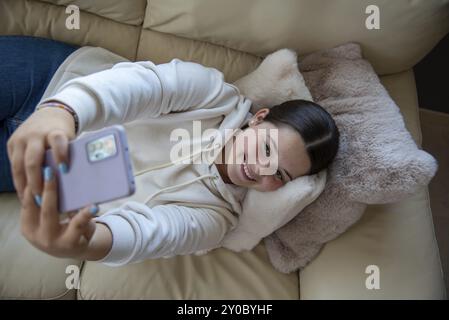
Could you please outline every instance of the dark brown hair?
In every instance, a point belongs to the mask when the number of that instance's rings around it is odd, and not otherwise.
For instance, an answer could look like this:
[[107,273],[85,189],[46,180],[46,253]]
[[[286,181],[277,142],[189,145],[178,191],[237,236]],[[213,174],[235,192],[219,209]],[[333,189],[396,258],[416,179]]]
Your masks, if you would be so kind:
[[328,167],[335,157],[339,147],[339,131],[331,115],[322,107],[314,102],[303,100],[291,100],[270,108],[269,113],[264,120],[275,123],[277,122],[286,124],[294,128],[301,136],[305,144],[306,149],[311,162],[311,167],[307,175],[315,174],[323,169]]

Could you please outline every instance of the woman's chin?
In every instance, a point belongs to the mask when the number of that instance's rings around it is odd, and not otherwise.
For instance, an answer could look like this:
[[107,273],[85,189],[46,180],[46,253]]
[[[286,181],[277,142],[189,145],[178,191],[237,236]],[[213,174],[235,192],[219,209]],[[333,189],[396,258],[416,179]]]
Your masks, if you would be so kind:
[[234,177],[230,177],[231,182],[235,185],[241,187],[247,188],[251,188],[254,189],[254,184],[249,181],[245,180],[243,181],[240,177],[236,178]]

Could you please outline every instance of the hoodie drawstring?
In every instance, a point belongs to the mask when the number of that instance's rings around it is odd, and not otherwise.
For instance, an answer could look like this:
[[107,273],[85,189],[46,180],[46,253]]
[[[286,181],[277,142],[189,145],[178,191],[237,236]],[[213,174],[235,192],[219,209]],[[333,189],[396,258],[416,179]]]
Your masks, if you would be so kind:
[[[185,160],[194,158],[196,156],[209,151],[216,149],[222,145],[219,144],[213,144],[213,146],[203,149],[198,150],[200,151],[195,152],[188,156],[172,161],[159,165],[154,166],[140,171],[134,175],[136,177],[144,173],[167,167],[172,166],[176,163],[181,162]],[[206,174],[182,183],[172,186],[163,188],[154,193],[150,195],[145,199],[144,204],[148,202],[157,195],[163,192],[185,186],[198,181],[208,178],[218,178],[213,174]],[[234,129],[234,133],[238,129]]]

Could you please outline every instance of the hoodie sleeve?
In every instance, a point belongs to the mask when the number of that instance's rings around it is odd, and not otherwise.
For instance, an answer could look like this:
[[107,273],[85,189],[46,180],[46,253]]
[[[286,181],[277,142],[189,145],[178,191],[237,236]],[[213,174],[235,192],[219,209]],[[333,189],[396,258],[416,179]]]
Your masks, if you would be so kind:
[[217,247],[230,227],[225,218],[217,212],[208,208],[194,208],[170,204],[156,206],[151,208],[139,202],[129,201],[95,219],[95,221],[106,224],[112,232],[113,240],[112,247],[107,256],[97,262],[110,266],[121,266],[126,264],[139,262],[147,259],[166,258],[178,255],[190,254],[198,251]]
[[42,103],[50,101],[59,101],[71,107],[79,117],[79,134],[84,130],[97,130],[109,125],[126,123],[137,119],[146,118],[155,118],[171,112],[181,112],[196,109],[213,108],[223,106],[235,106],[239,100],[239,88],[225,82],[223,74],[217,69],[206,67],[197,63],[174,59],[168,63],[156,65],[150,61],[130,62],[117,63],[110,69],[73,79],[61,86],[56,94],[45,99]]

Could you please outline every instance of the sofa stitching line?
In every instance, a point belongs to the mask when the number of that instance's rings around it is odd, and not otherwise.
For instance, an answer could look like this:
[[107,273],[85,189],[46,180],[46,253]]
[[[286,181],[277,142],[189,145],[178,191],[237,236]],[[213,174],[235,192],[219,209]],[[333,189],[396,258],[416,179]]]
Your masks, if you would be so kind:
[[[34,297],[2,297],[2,299],[6,299],[13,300],[17,299],[24,300],[56,300],[61,297],[65,295],[70,291],[73,290],[78,291],[80,290],[72,289],[66,289],[65,291],[55,296],[51,297],[40,298],[36,297],[32,298]],[[83,262],[80,262],[79,267],[82,268]],[[70,299],[73,300],[77,300],[76,297],[76,292],[75,295],[75,299]],[[81,275],[80,278],[81,280]]]
[[227,47],[221,44],[218,44],[211,42],[203,40],[195,39],[182,36],[175,34],[160,31],[150,28],[142,28],[145,30],[165,35],[172,36],[176,38],[178,38],[196,42],[201,43],[202,43],[217,47],[220,47],[226,50],[229,50],[237,52],[246,56],[249,56],[260,59],[266,58],[263,56],[257,55],[250,52],[246,52],[242,50],[234,48],[235,47]]
[[[142,26],[145,17],[142,18],[142,22],[139,24],[133,24],[126,22],[114,20],[113,19],[108,17],[102,16],[94,12],[92,12],[82,9],[80,9],[80,12],[85,12],[83,13],[89,14],[95,16],[99,18],[105,19],[116,23],[123,24],[134,27]],[[66,8],[66,6],[53,3],[51,3],[41,0],[25,0],[25,2],[29,2],[30,3],[34,2],[38,2],[42,4],[57,7],[61,7]]]

